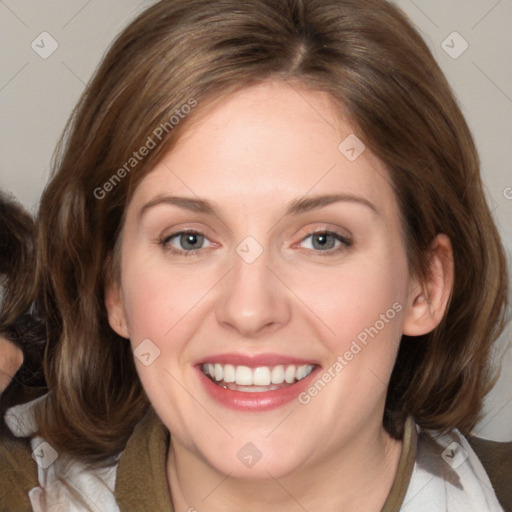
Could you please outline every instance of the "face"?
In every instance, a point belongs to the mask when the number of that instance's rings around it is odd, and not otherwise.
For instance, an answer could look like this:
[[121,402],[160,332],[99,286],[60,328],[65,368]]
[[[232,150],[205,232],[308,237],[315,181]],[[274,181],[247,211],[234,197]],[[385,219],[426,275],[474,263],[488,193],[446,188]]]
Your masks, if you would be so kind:
[[20,349],[2,336],[0,336],[0,394],[7,388],[11,381],[13,376],[19,369],[23,362],[23,355]]
[[140,378],[153,407],[171,432],[174,449],[225,473],[255,478],[278,477],[300,469],[311,468],[340,453],[361,449],[361,444],[381,432],[384,401],[399,342],[410,313],[408,304],[413,284],[410,280],[398,209],[386,169],[372,153],[353,138],[353,127],[337,115],[326,94],[270,81],[230,96],[208,112],[140,183],[127,209],[121,244],[121,276],[119,285],[108,288],[106,301],[112,327],[131,341]]

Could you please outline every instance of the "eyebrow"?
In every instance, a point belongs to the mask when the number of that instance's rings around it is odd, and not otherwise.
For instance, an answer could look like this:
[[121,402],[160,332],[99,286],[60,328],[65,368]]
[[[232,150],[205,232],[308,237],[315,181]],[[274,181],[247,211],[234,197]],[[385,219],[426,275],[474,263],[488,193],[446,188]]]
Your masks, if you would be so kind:
[[[381,214],[371,202],[364,198],[356,195],[344,193],[342,194],[330,194],[299,198],[292,201],[287,205],[284,216],[296,215],[320,208],[338,202],[348,202],[360,204],[366,206],[377,215]],[[141,209],[139,213],[139,219],[150,209],[158,205],[165,204],[176,206],[183,209],[214,216],[221,217],[219,209],[216,205],[203,199],[178,196],[159,196],[146,203]]]

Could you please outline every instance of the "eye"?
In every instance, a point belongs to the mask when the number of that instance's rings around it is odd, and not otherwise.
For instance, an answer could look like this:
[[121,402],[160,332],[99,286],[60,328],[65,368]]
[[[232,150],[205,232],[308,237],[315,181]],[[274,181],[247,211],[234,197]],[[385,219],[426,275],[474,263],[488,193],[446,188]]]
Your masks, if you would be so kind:
[[168,251],[174,254],[187,256],[191,256],[196,254],[203,249],[202,245],[207,238],[201,232],[191,230],[177,232],[163,238],[159,243]]
[[336,254],[345,250],[352,245],[352,241],[339,233],[338,232],[326,230],[311,232],[309,235],[302,239],[302,242],[311,239],[308,249],[312,250],[322,256]]
[[[183,230],[164,237],[158,242],[164,249],[172,254],[182,256],[190,256],[197,255],[200,251],[204,249],[203,244],[207,239],[205,235],[200,232],[193,230]],[[339,253],[352,245],[352,241],[338,232],[325,230],[314,231],[302,239],[302,243],[310,239],[308,250],[320,256],[327,256]]]

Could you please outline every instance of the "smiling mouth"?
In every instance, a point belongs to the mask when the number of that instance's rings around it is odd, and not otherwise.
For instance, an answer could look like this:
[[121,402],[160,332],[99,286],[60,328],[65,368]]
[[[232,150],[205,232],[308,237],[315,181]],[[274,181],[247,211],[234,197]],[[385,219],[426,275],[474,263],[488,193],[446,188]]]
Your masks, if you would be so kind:
[[287,365],[265,366],[251,368],[247,366],[215,363],[206,363],[202,365],[202,372],[213,382],[220,387],[234,391],[251,392],[262,392],[275,390],[291,386],[310,375],[315,366],[311,364],[307,365]]

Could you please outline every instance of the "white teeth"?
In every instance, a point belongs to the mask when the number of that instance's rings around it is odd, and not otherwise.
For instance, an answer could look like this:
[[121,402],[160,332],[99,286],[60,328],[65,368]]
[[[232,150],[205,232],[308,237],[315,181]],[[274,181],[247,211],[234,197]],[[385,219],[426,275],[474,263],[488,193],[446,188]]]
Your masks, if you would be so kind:
[[304,365],[300,366],[290,365],[278,365],[274,367],[270,367],[264,366],[255,368],[251,368],[246,366],[235,366],[230,364],[208,363],[203,364],[203,373],[218,382],[231,383],[241,386],[255,386],[251,391],[261,390],[257,386],[264,387],[284,383],[291,384],[306,377],[312,372],[314,365]]
[[215,372],[214,370],[215,375],[214,377],[216,381],[220,381],[223,380],[224,371],[223,366],[217,363],[216,365],[215,363]]
[[307,368],[306,366],[302,366],[297,369],[296,376],[297,380],[300,380],[304,378],[307,374]]
[[235,373],[235,381],[237,385],[253,385],[252,378],[252,371],[250,367],[244,366],[237,366]]
[[267,386],[271,384],[271,375],[269,367],[258,367],[253,370],[252,384],[258,386]]
[[232,365],[228,364],[224,366],[224,380],[226,383],[230,383],[235,382],[235,367]]
[[285,381],[290,384],[294,382],[296,373],[295,366],[291,365],[287,367],[285,373]]
[[278,365],[272,369],[271,378],[272,383],[275,384],[279,384],[283,383],[285,379],[285,375],[284,368],[282,365]]

